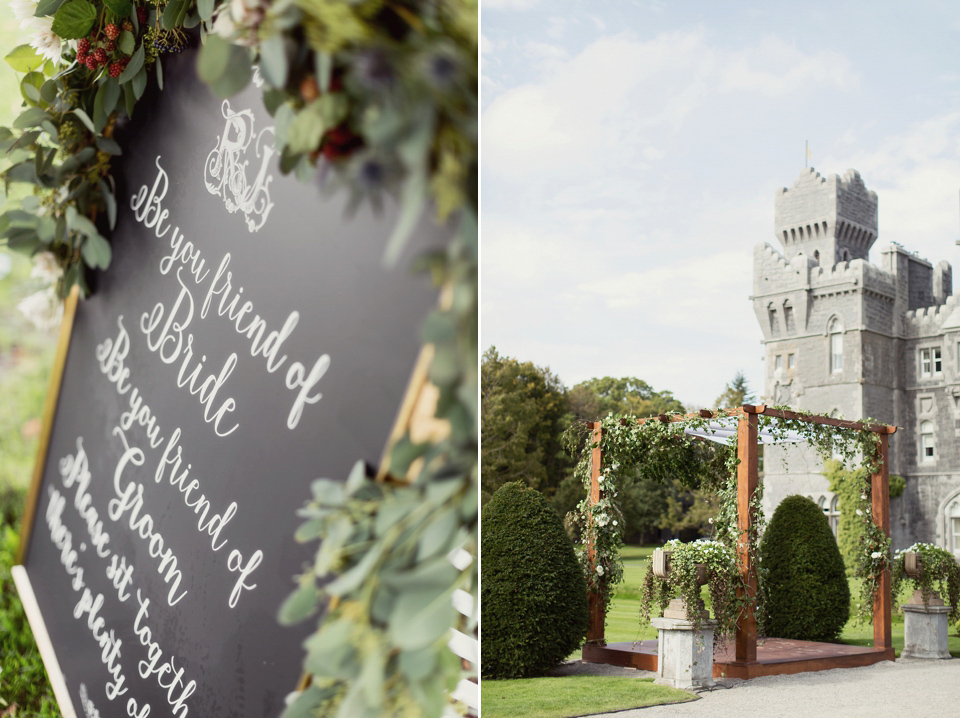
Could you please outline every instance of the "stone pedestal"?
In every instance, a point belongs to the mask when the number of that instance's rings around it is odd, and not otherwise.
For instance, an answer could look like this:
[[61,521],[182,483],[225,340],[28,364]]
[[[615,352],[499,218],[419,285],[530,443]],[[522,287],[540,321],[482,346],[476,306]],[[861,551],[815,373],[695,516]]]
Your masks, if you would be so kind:
[[655,680],[656,684],[669,686],[680,689],[704,688],[713,686],[713,635],[716,622],[711,620],[703,620],[699,631],[695,631],[693,622],[676,618],[655,618],[650,622],[658,631],[658,676]]
[[932,605],[926,606],[909,603],[901,605],[904,612],[904,648],[900,656],[907,658],[951,659],[948,649],[948,615],[952,607],[940,605]]

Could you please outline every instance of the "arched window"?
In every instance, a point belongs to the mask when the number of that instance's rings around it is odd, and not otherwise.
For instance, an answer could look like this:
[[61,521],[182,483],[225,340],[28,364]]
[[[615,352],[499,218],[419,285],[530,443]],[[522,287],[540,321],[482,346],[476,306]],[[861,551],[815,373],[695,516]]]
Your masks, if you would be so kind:
[[960,557],[960,498],[956,498],[948,504],[945,510],[946,528],[946,537],[947,547],[953,552],[955,556]]
[[934,426],[932,421],[926,420],[920,423],[920,436],[921,458],[921,462],[933,462],[935,457]]
[[770,326],[771,335],[774,337],[780,337],[780,324],[777,315],[775,305],[772,303],[768,305],[768,315]]
[[838,524],[840,513],[838,501],[838,497],[835,495],[831,501],[829,510],[826,511],[830,528],[836,537],[838,530]]
[[843,353],[842,328],[839,320],[835,318],[830,321],[828,330],[830,350],[830,372],[841,372],[843,368]]

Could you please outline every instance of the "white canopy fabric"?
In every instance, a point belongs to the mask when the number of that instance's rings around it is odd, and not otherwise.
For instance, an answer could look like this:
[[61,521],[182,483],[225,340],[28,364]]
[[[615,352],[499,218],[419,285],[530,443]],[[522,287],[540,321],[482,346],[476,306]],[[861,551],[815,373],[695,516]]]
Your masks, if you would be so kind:
[[[701,437],[719,443],[726,443],[731,436],[736,436],[739,418],[732,416],[712,420],[706,427],[685,429],[684,434]],[[768,444],[781,443],[795,443],[807,441],[800,434],[794,431],[787,431],[783,437],[775,436],[769,428],[758,429],[758,443]]]

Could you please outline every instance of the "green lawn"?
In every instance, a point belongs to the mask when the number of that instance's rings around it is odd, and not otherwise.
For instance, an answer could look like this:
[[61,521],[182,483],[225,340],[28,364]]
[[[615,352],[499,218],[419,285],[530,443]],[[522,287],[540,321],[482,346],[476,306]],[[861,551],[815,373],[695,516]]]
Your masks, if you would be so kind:
[[484,718],[564,718],[594,713],[618,711],[660,704],[682,702],[695,699],[690,693],[663,686],[654,685],[651,679],[617,676],[565,676],[511,680],[484,681],[482,685],[482,710]]

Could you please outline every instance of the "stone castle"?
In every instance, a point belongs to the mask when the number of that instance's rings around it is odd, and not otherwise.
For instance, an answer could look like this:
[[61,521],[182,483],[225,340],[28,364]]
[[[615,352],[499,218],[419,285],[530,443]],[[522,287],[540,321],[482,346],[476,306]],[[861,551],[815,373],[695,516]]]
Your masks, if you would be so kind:
[[[878,236],[876,193],[868,190],[856,170],[828,178],[806,168],[791,187],[776,191],[775,226],[782,253],[766,243],[755,247],[753,303],[765,343],[765,403],[853,418],[868,417],[899,426],[890,443],[890,472],[906,478],[904,494],[890,503],[893,548],[904,548],[916,541],[930,541],[960,555],[960,298],[953,295],[951,266],[943,260],[935,266],[895,243],[880,249],[879,264],[871,263],[869,253]],[[826,513],[834,529],[842,508],[828,488],[819,458],[808,448],[766,447],[764,508],[768,516],[784,497],[797,492],[812,497]]]

